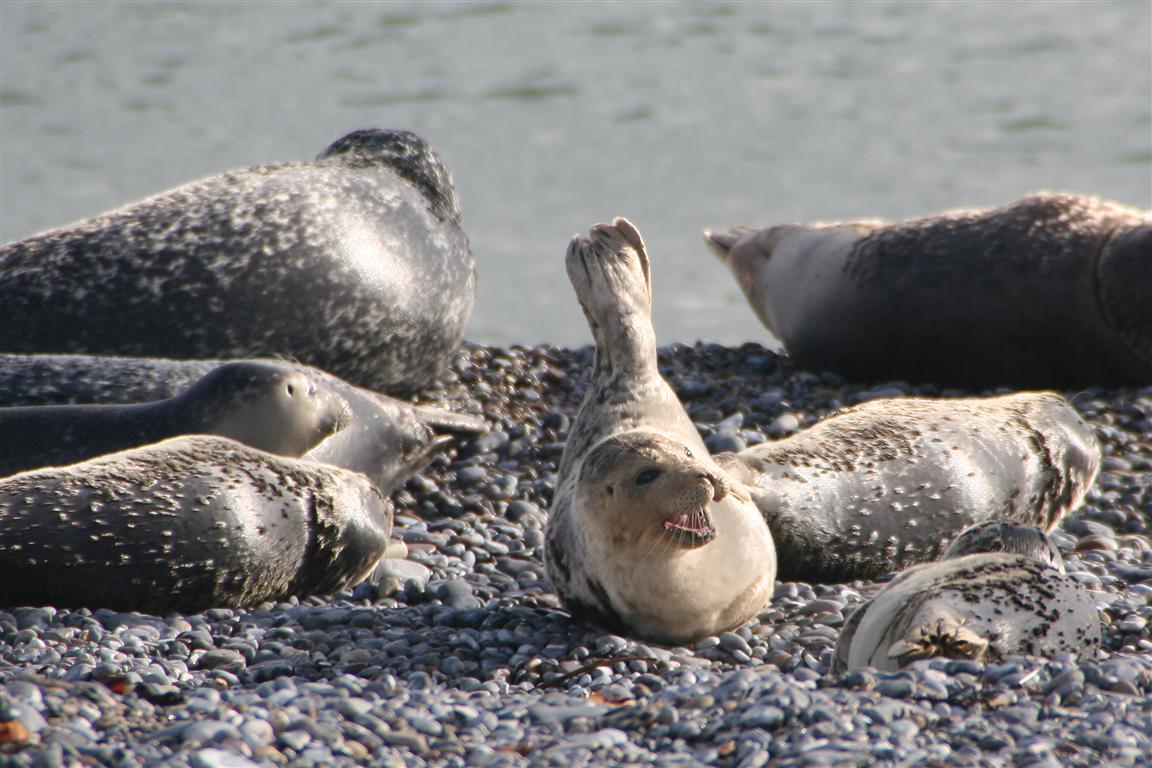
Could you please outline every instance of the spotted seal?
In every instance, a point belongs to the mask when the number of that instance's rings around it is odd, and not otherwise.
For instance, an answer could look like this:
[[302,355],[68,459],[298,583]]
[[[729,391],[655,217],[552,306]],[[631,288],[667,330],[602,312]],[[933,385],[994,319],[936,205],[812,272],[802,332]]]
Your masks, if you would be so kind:
[[[881,670],[896,670],[916,660],[935,656],[993,662],[1010,655],[1023,654],[1050,657],[1060,653],[1090,654],[1100,646],[1102,624],[1091,593],[1062,571],[1062,562],[1050,541],[1044,547],[1027,547],[1041,558],[1007,551],[977,551],[917,566],[898,575],[874,597],[857,608],[846,620],[835,649],[832,672],[841,672],[869,665]],[[1006,542],[983,531],[966,539],[968,549],[978,549],[978,539],[997,550]],[[1055,551],[1059,570],[1045,561]],[[1041,531],[1033,528],[1033,537],[1047,538]]]
[[1144,385],[1152,381],[1152,214],[1090,197],[1040,193],[997,209],[955,212],[893,224],[875,221],[704,231],[707,244],[733,274],[756,314],[801,365],[863,379],[899,378],[974,387],[1005,385],[1020,389],[1106,385]]
[[215,606],[242,607],[295,595],[334,592],[361,581],[386,551],[392,524],[391,503],[362,475],[314,462],[275,456],[217,436],[184,436],[67,466],[25,471],[0,481],[0,606],[48,605],[152,612],[196,612]]
[[315,161],[251,167],[198,181],[93,218],[0,247],[0,352],[78,353],[186,358],[282,355],[319,367],[358,385],[395,394],[408,394],[429,384],[446,366],[470,318],[475,293],[473,261],[450,176],[439,156],[419,136],[403,130],[354,131],[330,145]]
[[0,405],[31,405],[93,403],[120,404],[153,401],[172,397],[221,366],[253,365],[288,376],[301,374],[342,399],[351,411],[345,427],[304,454],[305,458],[364,473],[386,495],[423,466],[454,437],[486,431],[487,427],[481,418],[428,407],[422,407],[356,387],[318,369],[283,361],[265,359],[244,361],[192,360],[74,355],[0,355]]
[[720,454],[714,458],[734,479],[746,484],[771,527],[779,558],[778,578],[821,583],[870,579],[938,556],[949,541],[968,525],[988,521],[1018,522],[1050,528],[1065,514],[1079,505],[1095,480],[1102,457],[1094,433],[1062,396],[1045,391],[986,398],[929,399],[899,398],[871,401],[831,416],[786,439],[758,444],[737,454]]
[[0,407],[0,477],[36,467],[69,464],[101,455],[153,443],[181,434],[216,434],[279,455],[299,457],[344,427],[352,416],[346,400],[303,370],[256,362],[238,362],[217,366],[177,396],[155,402],[119,405],[105,404]]
[[617,217],[611,225],[595,225],[587,237],[574,237],[566,253],[567,271],[594,337],[596,350],[592,383],[573,423],[560,465],[557,488],[546,528],[546,570],[561,599],[572,612],[618,630],[665,643],[684,643],[739,625],[760,611],[773,594],[776,563],[771,534],[750,498],[730,482],[712,460],[686,412],[657,369],[655,338],[651,323],[651,284],[649,262],[640,234],[629,221]]

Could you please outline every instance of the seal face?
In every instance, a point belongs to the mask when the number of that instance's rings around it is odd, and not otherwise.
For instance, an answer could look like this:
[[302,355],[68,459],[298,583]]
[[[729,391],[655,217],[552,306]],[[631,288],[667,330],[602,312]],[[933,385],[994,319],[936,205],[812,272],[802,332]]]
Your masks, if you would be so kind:
[[1099,647],[1102,625],[1090,593],[1067,575],[1027,556],[1008,553],[976,553],[917,566],[901,574],[849,616],[839,638],[833,661],[834,673],[866,666],[893,671],[919,659],[937,656],[993,662],[1015,654],[1051,656],[1061,653],[1089,654]]
[[1152,372],[1152,214],[1089,197],[1039,193],[998,209],[954,212],[893,224],[871,221],[705,231],[705,242],[731,271],[759,318],[801,365],[861,379],[904,379],[977,387],[1007,385],[1020,389],[1149,383]]
[[216,606],[242,607],[295,594],[328,593],[362,581],[387,548],[392,522],[391,504],[361,475],[312,462],[274,456],[216,436],[186,436],[64,467],[33,470],[0,480],[0,606],[44,605],[190,613]]
[[[474,417],[411,404],[359,388],[315,368],[274,360],[221,361],[57,355],[0,355],[0,404],[105,404],[101,408],[129,405],[144,416],[136,420],[149,435],[136,444],[161,439],[154,404],[140,405],[136,403],[188,396],[185,390],[210,384],[225,395],[224,402],[235,410],[251,405],[235,395],[247,371],[257,384],[265,377],[271,392],[283,401],[288,384],[303,377],[319,408],[315,413],[322,425],[333,415],[336,402],[343,403],[338,423],[345,425],[325,440],[314,440],[303,457],[365,474],[385,496],[423,466],[456,435],[486,431],[485,422]],[[276,410],[285,402],[266,404],[257,419],[249,416],[244,425],[276,425],[271,434],[279,434],[295,423],[295,437],[307,437],[306,420],[286,418]],[[250,442],[236,430],[237,423],[219,410],[192,408],[201,426],[208,419],[232,426],[227,436],[276,453],[290,453],[269,443]],[[31,440],[38,450],[71,450],[60,446],[59,431],[51,441],[39,431],[45,423],[42,416],[28,422],[38,431]],[[89,428],[83,434],[92,454],[97,439],[117,439],[121,445],[125,430],[122,419],[111,437]],[[89,421],[69,419],[59,429],[75,430],[93,424],[91,410],[83,411]],[[30,453],[12,448],[11,457],[27,466]],[[186,412],[183,431],[212,431],[202,428],[192,429]],[[49,409],[22,409],[40,414],[62,412]],[[0,424],[4,424],[4,414],[20,409],[0,408]],[[206,394],[200,393],[191,402],[205,402]],[[298,404],[303,384],[294,389]],[[7,456],[8,449],[0,444],[0,456]],[[96,413],[122,413],[114,408]],[[42,463],[67,463],[59,459]]]
[[832,416],[786,439],[763,443],[736,454],[720,454],[715,459],[734,478],[752,488],[755,501],[769,523],[780,559],[778,578],[820,583],[869,579],[937,557],[952,538],[969,525],[989,521],[1028,524],[1048,529],[1081,503],[1100,469],[1100,448],[1091,429],[1062,397],[1053,393],[1021,393],[991,398],[940,399],[903,398],[872,401]]
[[286,456],[301,456],[344,427],[351,416],[349,406],[341,396],[301,370],[255,362],[237,362],[216,367],[177,397],[153,403],[122,405],[79,405],[0,407],[0,433],[6,437],[0,444],[0,477],[42,466],[70,464],[104,454],[153,443],[182,434],[213,434],[230,438],[258,449]]
[[462,336],[474,302],[473,261],[448,171],[431,147],[409,131],[357,131],[335,142],[316,161],[252,167],[195,182],[91,219],[0,247],[0,351],[102,354],[186,358],[280,355],[312,364],[361,386],[405,395],[428,384],[444,369]]
[[711,459],[691,421],[657,369],[655,339],[651,324],[650,268],[640,233],[623,218],[608,225],[596,225],[587,238],[575,237],[566,254],[567,270],[597,344],[592,384],[573,423],[561,462],[557,489],[546,531],[546,568],[559,596],[572,612],[618,630],[665,643],[683,643],[739,625],[759,612],[772,596],[777,562],[770,532],[745,489],[732,482]]

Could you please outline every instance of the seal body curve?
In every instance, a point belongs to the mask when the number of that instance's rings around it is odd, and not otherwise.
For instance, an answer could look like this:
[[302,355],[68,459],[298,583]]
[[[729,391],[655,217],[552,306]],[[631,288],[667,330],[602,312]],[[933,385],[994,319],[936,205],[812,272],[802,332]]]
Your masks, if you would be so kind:
[[383,494],[388,494],[427,463],[455,435],[486,431],[483,419],[416,405],[357,387],[319,369],[279,360],[182,360],[76,355],[0,355],[0,405],[98,404],[121,405],[173,398],[203,378],[225,367],[255,366],[284,377],[304,375],[321,392],[329,392],[348,406],[342,429],[305,451],[305,458],[365,474]]
[[91,219],[0,247],[0,351],[70,353],[187,358],[281,355],[320,367],[363,387],[406,394],[427,385],[443,370],[462,337],[474,302],[474,267],[450,177],[439,157],[417,135],[402,131],[357,131],[332,144],[316,161],[253,167],[195,182]]
[[940,399],[903,398],[872,401],[831,416],[786,439],[763,443],[741,452],[715,457],[730,475],[754,489],[754,498],[770,525],[780,559],[779,578],[812,582],[838,582],[874,578],[937,557],[952,539],[969,525],[993,520],[1029,524],[1049,529],[1081,502],[1094,481],[1101,461],[1099,446],[1091,429],[1062,397],[1054,393],[1019,393],[991,398]]
[[746,491],[733,482],[711,459],[694,425],[657,369],[655,338],[651,323],[651,273],[641,234],[627,220],[617,218],[611,225],[595,225],[586,238],[574,237],[565,257],[568,273],[597,345],[591,386],[573,423],[561,462],[558,483],[546,530],[546,568],[563,602],[575,614],[618,630],[665,643],[684,643],[737,626],[758,613],[772,596],[777,564],[770,531]]
[[861,379],[904,379],[974,387],[1005,385],[1023,389],[1101,385],[1144,385],[1152,379],[1152,214],[1087,196],[1039,193],[997,209],[953,212],[891,224],[876,221],[778,226],[760,230],[744,228],[704,233],[707,244],[732,272],[758,316],[801,365]]
[[219,437],[190,435],[68,466],[23,472],[0,480],[0,548],[6,553],[0,565],[0,605],[50,605],[153,612],[195,612],[215,606],[243,607],[292,595],[333,592],[361,581],[387,549],[392,522],[391,504],[361,475],[312,462],[274,456]]
[[0,477],[36,467],[69,464],[105,454],[158,442],[181,434],[213,434],[232,439],[254,448],[286,456],[299,457],[344,427],[352,414],[345,399],[304,370],[256,362],[240,362],[219,365],[174,397],[150,403],[117,405],[109,404],[0,407],[0,433],[6,438],[0,445]]

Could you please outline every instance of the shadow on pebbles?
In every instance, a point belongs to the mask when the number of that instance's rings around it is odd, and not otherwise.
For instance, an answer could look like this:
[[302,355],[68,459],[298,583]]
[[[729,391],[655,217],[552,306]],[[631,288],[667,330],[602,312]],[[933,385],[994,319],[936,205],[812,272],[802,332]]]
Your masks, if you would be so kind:
[[[830,656],[844,616],[873,585],[782,584],[759,620],[684,649],[645,644],[574,622],[557,605],[542,568],[543,530],[564,439],[588,380],[592,349],[468,347],[425,402],[485,416],[493,430],[443,455],[395,494],[397,545],[371,579],[351,592],[236,610],[165,616],[36,607],[0,610],[0,763],[21,766],[467,765],[476,766],[650,764],[660,766],[943,765],[1147,765],[1152,758],[1152,552],[1147,535],[1152,522],[1152,388],[1067,392],[1105,446],[1103,473],[1084,506],[1058,529],[1056,538],[1073,576],[1095,590],[1106,621],[1104,646],[1098,658],[1014,658],[998,664],[925,660],[899,672],[828,675]],[[661,367],[714,451],[732,450],[791,433],[839,407],[881,396],[963,394],[896,382],[848,384],[837,376],[794,371],[790,362],[755,344],[734,348],[703,344],[661,348]]]

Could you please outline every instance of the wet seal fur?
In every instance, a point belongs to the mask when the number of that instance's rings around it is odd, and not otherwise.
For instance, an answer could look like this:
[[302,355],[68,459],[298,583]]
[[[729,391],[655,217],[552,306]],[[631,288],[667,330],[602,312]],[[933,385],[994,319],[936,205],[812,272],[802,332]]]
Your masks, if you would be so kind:
[[446,367],[465,330],[474,303],[474,265],[450,175],[439,156],[419,137],[406,131],[368,130],[353,132],[333,143],[314,161],[252,167],[201,180],[87,220],[0,247],[0,352],[77,353],[180,358],[286,356],[319,367],[360,386],[403,395],[426,387]]
[[30,405],[96,403],[117,404],[147,402],[173,397],[200,379],[223,366],[254,365],[280,372],[285,376],[302,373],[343,400],[351,412],[345,427],[306,452],[303,457],[365,474],[385,496],[420,469],[454,437],[487,431],[486,423],[477,417],[412,404],[357,387],[317,369],[280,360],[180,360],[73,355],[0,355],[0,405]]
[[1152,214],[1090,197],[1039,193],[997,209],[954,212],[892,224],[874,221],[704,231],[707,245],[731,271],[757,315],[800,365],[864,380],[896,378],[975,387],[1005,385],[1020,389],[1149,384],[1152,379]]
[[177,396],[155,402],[119,405],[55,405],[0,408],[0,477],[39,467],[69,464],[185,434],[213,434],[232,439],[254,448],[284,456],[299,457],[344,427],[352,416],[345,398],[304,371],[254,361],[224,364],[210,371]]
[[613,629],[665,643],[684,643],[737,626],[757,614],[772,597],[777,562],[770,532],[750,499],[715,465],[687,414],[657,369],[655,337],[651,325],[651,284],[648,258],[640,234],[629,221],[617,217],[611,225],[595,225],[587,237],[574,237],[566,254],[567,271],[597,344],[592,384],[573,423],[559,469],[558,486],[547,524],[545,564],[550,578],[565,605],[577,616],[589,618]]
[[778,579],[821,583],[869,579],[937,557],[952,538],[969,525],[989,521],[1024,523],[1049,529],[1080,504],[1097,476],[1102,454],[1093,432],[1064,398],[1054,393],[1040,392],[985,398],[940,399],[900,398],[871,401],[831,416],[788,438],[713,457],[734,479],[749,486],[771,529],[779,558]]
[[392,506],[363,475],[308,461],[279,457],[215,436],[185,436],[68,466],[21,472],[0,482],[0,606],[41,605],[100,608],[128,611],[193,613],[212,607],[245,607],[290,596],[339,591],[362,580],[387,550],[392,523]]
[[[1043,547],[1028,549],[1042,558],[1000,550],[1005,542],[982,532],[969,537],[962,535],[971,550],[978,548],[977,540],[984,540],[993,551],[974,551],[914,567],[900,574],[871,599],[857,608],[844,622],[833,657],[833,673],[869,666],[882,670],[896,670],[916,660],[939,656],[990,662],[1021,654],[1049,657],[1062,653],[1091,654],[1099,647],[1102,632],[1101,621],[1091,593],[1063,571],[1062,561],[1050,541]],[[1044,561],[1055,551],[1060,570]],[[1035,535],[1047,540],[1043,532],[1033,529]]]

